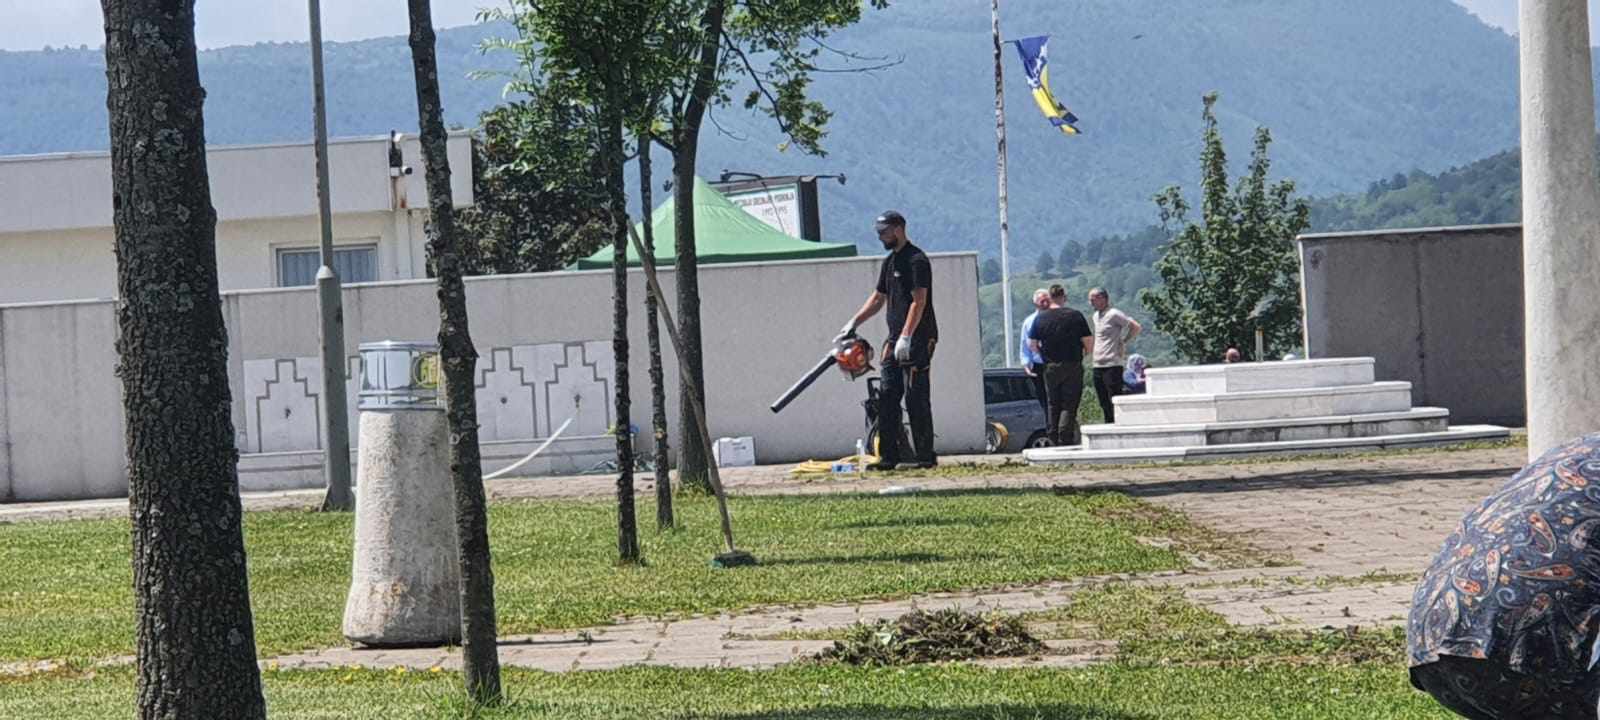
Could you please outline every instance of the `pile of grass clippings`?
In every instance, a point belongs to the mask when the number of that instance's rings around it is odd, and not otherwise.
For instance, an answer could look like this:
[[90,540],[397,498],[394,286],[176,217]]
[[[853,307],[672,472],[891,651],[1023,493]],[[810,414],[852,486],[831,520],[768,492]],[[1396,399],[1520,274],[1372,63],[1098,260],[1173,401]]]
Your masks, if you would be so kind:
[[882,620],[869,624],[858,623],[850,629],[846,637],[817,655],[818,661],[865,666],[886,666],[968,660],[979,658],[1028,656],[1043,653],[1046,649],[1043,643],[1028,633],[1020,619],[1014,616],[978,615],[955,608],[931,612],[913,611],[893,620]]

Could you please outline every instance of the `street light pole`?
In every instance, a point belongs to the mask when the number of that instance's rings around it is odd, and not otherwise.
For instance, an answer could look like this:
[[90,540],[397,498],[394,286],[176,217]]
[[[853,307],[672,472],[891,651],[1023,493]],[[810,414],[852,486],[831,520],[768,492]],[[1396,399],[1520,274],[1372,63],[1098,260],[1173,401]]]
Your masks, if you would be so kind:
[[1000,221],[1000,248],[1003,319],[1004,333],[1004,367],[1014,367],[1014,349],[1012,336],[1012,302],[1010,289],[1009,256],[1008,248],[1009,236],[1007,186],[1007,154],[1004,115],[1002,48],[999,19],[998,0],[991,0],[995,89],[995,105],[997,144],[998,198]]
[[335,270],[327,153],[327,137],[320,10],[320,0],[308,0],[311,52],[317,193],[320,228],[320,265],[316,278],[320,324],[320,345],[323,375],[322,391],[326,420],[322,438],[326,492],[322,507],[323,511],[350,511],[354,505],[351,485],[350,450],[345,379],[343,314],[340,281]]

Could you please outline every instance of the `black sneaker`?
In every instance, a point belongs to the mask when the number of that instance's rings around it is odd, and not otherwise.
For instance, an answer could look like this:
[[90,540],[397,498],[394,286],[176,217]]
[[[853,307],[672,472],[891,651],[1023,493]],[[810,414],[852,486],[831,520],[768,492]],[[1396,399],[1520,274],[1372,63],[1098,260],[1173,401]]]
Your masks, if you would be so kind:
[[907,462],[899,463],[896,467],[897,470],[923,470],[935,468],[936,464],[931,462],[921,461],[915,462]]
[[899,469],[899,463],[880,461],[865,466],[865,470],[876,472],[891,472]]

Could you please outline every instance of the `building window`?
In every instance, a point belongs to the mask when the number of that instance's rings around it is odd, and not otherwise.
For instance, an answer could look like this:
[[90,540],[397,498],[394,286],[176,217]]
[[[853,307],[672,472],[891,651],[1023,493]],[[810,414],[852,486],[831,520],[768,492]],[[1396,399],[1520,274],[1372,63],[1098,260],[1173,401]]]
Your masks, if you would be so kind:
[[[337,247],[334,252],[334,268],[343,284],[377,281],[377,246]],[[320,266],[320,254],[318,249],[285,249],[278,251],[278,286],[283,287],[315,285],[316,274]]]

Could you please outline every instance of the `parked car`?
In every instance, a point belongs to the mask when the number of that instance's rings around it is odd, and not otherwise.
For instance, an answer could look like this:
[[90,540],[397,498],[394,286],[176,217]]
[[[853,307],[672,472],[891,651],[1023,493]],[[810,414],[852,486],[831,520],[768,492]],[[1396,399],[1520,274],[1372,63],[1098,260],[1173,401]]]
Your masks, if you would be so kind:
[[[1046,414],[1037,397],[1033,380],[1027,376],[1023,370],[1015,368],[984,369],[984,392],[987,418],[990,423],[998,423],[1006,429],[1006,438],[1003,446],[991,447],[990,452],[1020,452],[1023,448],[1048,447]],[[991,428],[991,445],[996,438]]]

